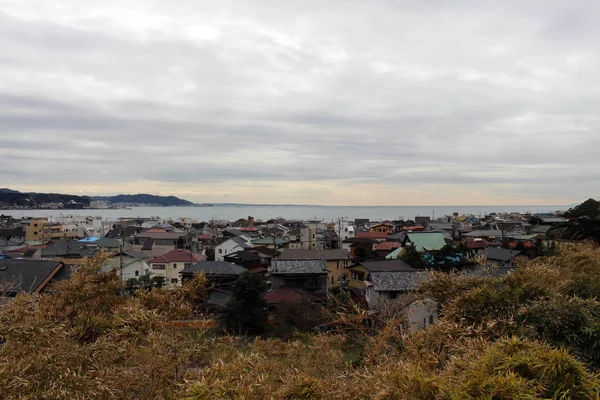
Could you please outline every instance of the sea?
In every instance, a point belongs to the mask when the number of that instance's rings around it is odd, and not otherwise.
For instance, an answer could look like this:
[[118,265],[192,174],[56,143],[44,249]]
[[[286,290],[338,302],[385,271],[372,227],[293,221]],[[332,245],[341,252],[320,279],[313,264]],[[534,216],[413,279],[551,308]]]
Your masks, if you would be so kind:
[[215,206],[185,207],[132,207],[128,209],[39,210],[35,209],[0,210],[0,214],[10,215],[15,218],[36,217],[55,217],[71,215],[76,216],[99,216],[108,221],[115,221],[122,217],[159,218],[166,220],[176,220],[184,217],[199,221],[222,220],[233,221],[251,216],[256,219],[265,220],[276,218],[331,221],[343,218],[350,220],[356,219],[385,220],[404,220],[413,219],[417,216],[429,216],[433,219],[454,213],[481,216],[493,213],[544,213],[567,210],[570,206],[550,206],[546,205],[534,206],[388,206],[321,206],[287,205],[214,205]]

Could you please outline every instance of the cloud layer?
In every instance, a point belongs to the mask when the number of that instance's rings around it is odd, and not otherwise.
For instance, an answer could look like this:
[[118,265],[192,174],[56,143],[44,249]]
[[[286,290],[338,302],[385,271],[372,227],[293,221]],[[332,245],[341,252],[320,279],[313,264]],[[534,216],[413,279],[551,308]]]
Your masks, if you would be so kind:
[[108,194],[139,192],[179,195],[194,201],[360,205],[503,204],[569,204],[599,194],[600,134],[599,16],[600,3],[594,0],[545,0],[488,2],[392,1],[222,1],[214,2],[147,0],[84,2],[79,0],[33,1],[0,0],[0,157],[0,186],[29,190]]

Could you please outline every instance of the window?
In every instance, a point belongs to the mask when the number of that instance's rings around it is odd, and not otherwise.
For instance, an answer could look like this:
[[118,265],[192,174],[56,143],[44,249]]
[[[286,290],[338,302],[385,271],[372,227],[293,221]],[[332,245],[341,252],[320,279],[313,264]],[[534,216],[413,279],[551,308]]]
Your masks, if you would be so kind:
[[184,268],[187,268],[191,266],[191,264],[189,263],[184,263]]
[[434,322],[434,317],[435,316],[431,315],[429,317],[429,324],[433,324]]
[[137,270],[136,269],[135,274],[136,277],[139,276],[139,271]]
[[423,318],[423,326],[427,326],[427,319],[425,318]]
[[38,227],[38,226],[37,222],[35,225],[34,223],[34,227]]
[[38,232],[36,231],[35,230],[34,235],[38,235]]
[[333,286],[334,282],[334,278],[332,275],[331,279],[331,283]]
[[219,254],[222,254],[222,249],[219,249]]
[[152,267],[152,269],[161,270],[165,270],[166,268],[165,264],[153,264]]
[[178,283],[178,279],[177,278],[173,278],[172,280],[171,278],[171,283],[176,283],[174,284]]
[[173,268],[177,269],[175,268],[177,268],[177,264],[175,262],[173,265]]

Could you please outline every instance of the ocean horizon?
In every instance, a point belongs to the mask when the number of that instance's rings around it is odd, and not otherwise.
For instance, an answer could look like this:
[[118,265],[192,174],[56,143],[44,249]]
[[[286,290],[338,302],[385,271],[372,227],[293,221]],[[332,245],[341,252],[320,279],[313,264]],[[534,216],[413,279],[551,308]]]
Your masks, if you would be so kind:
[[226,220],[233,221],[251,216],[257,219],[266,220],[274,218],[299,219],[315,219],[327,221],[342,218],[354,219],[359,218],[367,218],[373,220],[391,219],[413,219],[417,216],[427,216],[436,218],[455,213],[481,216],[491,213],[541,213],[567,210],[571,206],[565,205],[529,205],[525,206],[515,205],[479,206],[332,206],[312,205],[308,206],[298,205],[255,205],[233,204],[214,204],[210,206],[171,207],[132,207],[128,209],[98,209],[64,210],[28,209],[0,210],[0,214],[10,215],[15,218],[36,217],[56,217],[68,215],[100,217],[106,220],[116,220],[120,218],[147,218],[158,217],[165,219],[189,218],[200,221],[219,220]]

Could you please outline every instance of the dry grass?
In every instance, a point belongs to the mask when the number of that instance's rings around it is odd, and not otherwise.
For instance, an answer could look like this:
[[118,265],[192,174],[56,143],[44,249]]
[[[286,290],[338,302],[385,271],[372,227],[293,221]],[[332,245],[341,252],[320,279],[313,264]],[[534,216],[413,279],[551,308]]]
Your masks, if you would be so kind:
[[[564,305],[557,301],[553,307],[541,309],[536,299],[560,294],[568,306],[587,310],[595,299],[582,299],[578,302],[568,297],[574,288],[592,294],[596,286],[584,284],[580,277],[600,272],[600,263],[587,253],[534,262],[523,269],[526,273],[512,277],[478,279],[439,274],[425,288],[427,294],[439,300],[446,315],[428,329],[409,336],[393,313],[375,329],[366,310],[351,302],[341,301],[328,308],[326,332],[296,335],[297,340],[261,339],[214,335],[207,329],[173,329],[173,320],[190,317],[198,300],[206,294],[206,283],[201,277],[179,291],[156,290],[133,297],[118,296],[120,282],[116,276],[97,274],[102,259],[93,260],[76,273],[72,279],[59,285],[57,294],[19,296],[0,313],[0,337],[5,342],[0,348],[0,398],[15,399],[422,399],[521,399],[548,398],[593,399],[599,396],[599,378],[567,350],[552,346],[521,329],[515,321],[524,313],[551,316]],[[577,332],[569,319],[554,332]],[[582,313],[588,322],[598,323],[598,315]],[[484,307],[478,307],[468,302],[480,302]]]

